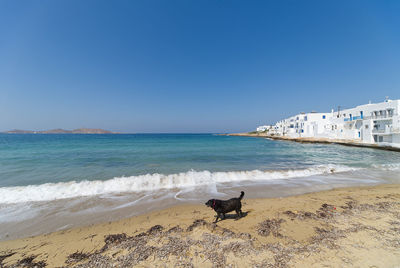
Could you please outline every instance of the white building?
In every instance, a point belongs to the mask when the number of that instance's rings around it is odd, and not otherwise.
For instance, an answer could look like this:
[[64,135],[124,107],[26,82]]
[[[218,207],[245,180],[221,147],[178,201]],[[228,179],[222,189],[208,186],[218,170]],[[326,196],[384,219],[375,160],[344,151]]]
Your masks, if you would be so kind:
[[275,124],[275,132],[277,135],[293,137],[317,137],[322,136],[325,131],[327,125],[329,125],[332,114],[330,113],[320,113],[312,112],[310,113],[302,113],[280,121]]
[[263,132],[272,130],[274,127],[275,126],[269,125],[265,125],[257,127],[256,131],[259,132]]
[[400,108],[400,100],[386,100],[385,102],[361,105],[354,108],[328,113],[302,113],[280,121],[276,123],[274,127],[276,135],[295,137],[315,137],[351,140],[365,143],[382,145],[400,147],[400,118],[399,114]]

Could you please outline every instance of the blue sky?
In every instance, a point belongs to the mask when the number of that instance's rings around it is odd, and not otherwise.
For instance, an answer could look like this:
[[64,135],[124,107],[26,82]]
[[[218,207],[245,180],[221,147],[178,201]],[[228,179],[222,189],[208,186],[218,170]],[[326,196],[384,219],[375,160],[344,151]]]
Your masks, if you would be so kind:
[[327,111],[340,105],[344,108],[366,103],[383,101],[386,95],[397,100],[400,96],[400,1],[196,1],[192,0],[172,1],[83,1],[79,0],[57,1],[4,1],[0,2],[0,131],[12,129],[37,129],[93,127],[125,132],[231,132],[253,130],[257,125],[271,123],[302,111]]

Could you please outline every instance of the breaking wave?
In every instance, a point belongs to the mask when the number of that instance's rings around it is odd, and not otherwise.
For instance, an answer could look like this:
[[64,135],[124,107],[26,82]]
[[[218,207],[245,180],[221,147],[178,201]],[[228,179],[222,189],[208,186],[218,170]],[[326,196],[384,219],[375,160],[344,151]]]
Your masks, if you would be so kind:
[[190,171],[181,173],[166,175],[159,173],[125,177],[117,177],[103,181],[99,180],[89,181],[75,181],[23,186],[9,187],[0,188],[0,203],[6,204],[39,201],[47,201],[61,199],[117,193],[152,191],[164,189],[183,188],[206,185],[232,182],[249,181],[263,181],[301,177],[305,177],[322,174],[351,171],[358,169],[344,166],[328,165],[323,166],[316,166],[305,169],[261,171],[259,170],[245,171],[213,172],[207,171]]
[[400,170],[400,163],[391,163],[389,164],[373,164],[372,167],[373,167],[380,170],[389,171],[395,171]]

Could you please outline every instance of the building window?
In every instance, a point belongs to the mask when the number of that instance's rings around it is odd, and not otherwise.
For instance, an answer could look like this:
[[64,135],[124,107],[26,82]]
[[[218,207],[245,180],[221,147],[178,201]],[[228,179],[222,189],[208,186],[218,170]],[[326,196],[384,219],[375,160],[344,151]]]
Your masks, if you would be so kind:
[[365,129],[368,129],[369,126],[367,125],[365,125]]
[[304,121],[307,121],[307,116],[305,116],[304,119]]
[[322,119],[326,119],[326,116],[324,115],[323,114]]

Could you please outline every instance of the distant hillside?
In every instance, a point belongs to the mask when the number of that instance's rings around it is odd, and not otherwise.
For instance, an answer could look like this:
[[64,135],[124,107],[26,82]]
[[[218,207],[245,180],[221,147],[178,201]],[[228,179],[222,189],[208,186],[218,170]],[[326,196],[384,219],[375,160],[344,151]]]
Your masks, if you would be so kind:
[[35,132],[31,131],[25,130],[20,130],[14,129],[16,130],[12,130],[3,132],[3,133],[14,134],[30,134]]
[[20,130],[12,130],[4,132],[4,133],[13,134],[117,134],[116,132],[112,132],[107,130],[100,129],[80,128],[81,129],[70,130],[60,129],[56,129],[41,131]]
[[77,134],[115,134],[115,132],[107,131],[109,130],[97,129],[82,128],[73,130],[72,129],[72,133]]

